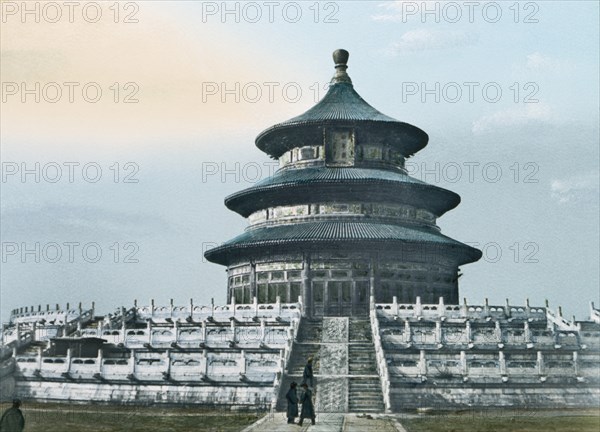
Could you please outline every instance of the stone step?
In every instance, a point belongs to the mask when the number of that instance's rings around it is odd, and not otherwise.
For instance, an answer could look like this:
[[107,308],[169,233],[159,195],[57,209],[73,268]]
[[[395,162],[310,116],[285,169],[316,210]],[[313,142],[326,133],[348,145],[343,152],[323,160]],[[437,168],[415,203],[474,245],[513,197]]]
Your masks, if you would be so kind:
[[358,391],[371,392],[381,392],[381,386],[378,384],[364,384],[359,386],[353,387],[353,392],[355,388],[358,393]]
[[376,403],[381,402],[381,397],[379,397],[375,394],[365,395],[359,394],[355,394],[351,393],[350,396],[350,400],[352,401],[359,402],[357,401],[366,402],[374,402]]
[[372,412],[374,413],[383,412],[385,408],[383,401],[383,397],[379,378],[365,378],[361,379],[351,379],[349,385],[349,411],[354,412]]

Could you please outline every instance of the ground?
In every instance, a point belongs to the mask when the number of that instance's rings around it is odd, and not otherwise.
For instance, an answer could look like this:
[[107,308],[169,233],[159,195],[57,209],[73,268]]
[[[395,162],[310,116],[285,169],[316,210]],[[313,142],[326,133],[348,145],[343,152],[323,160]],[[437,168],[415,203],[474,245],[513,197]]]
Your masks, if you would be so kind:
[[[170,432],[204,431],[217,432],[239,431],[251,424],[261,417],[261,413],[238,412],[201,408],[182,408],[123,406],[91,405],[72,405],[61,403],[49,403],[45,404],[24,402],[22,408],[26,421],[26,432],[149,432],[153,431]],[[2,403],[0,409],[4,412],[11,404]]]
[[[600,411],[591,409],[571,410],[525,410],[491,409],[487,410],[467,410],[447,412],[434,412],[419,414],[413,412],[394,415],[318,414],[316,426],[310,426],[310,420],[302,428],[285,425],[285,414],[279,413],[265,417],[251,431],[258,431],[361,432],[375,431],[382,432],[437,432],[598,432],[600,428]],[[265,413],[253,412],[233,412],[225,410],[191,407],[146,407],[95,405],[72,405],[61,403],[42,403],[25,402],[22,408],[26,419],[26,432],[151,432],[155,431],[166,432],[208,431],[215,432],[241,431],[263,417]],[[0,408],[3,412],[11,405],[3,402]]]
[[399,420],[407,432],[598,432],[600,428],[600,410],[530,410],[492,409],[490,410],[470,410],[450,412],[439,412],[416,416],[412,415],[401,416]]

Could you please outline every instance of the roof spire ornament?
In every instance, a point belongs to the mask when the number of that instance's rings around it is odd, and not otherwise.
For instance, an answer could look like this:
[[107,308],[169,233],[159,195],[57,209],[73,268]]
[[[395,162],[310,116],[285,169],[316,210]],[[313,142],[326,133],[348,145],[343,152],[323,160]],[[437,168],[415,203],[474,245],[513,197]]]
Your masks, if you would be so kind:
[[333,58],[335,65],[336,72],[334,76],[331,81],[331,85],[339,83],[347,83],[352,84],[352,82],[346,71],[348,67],[347,64],[349,56],[349,52],[343,49],[339,49],[333,52]]

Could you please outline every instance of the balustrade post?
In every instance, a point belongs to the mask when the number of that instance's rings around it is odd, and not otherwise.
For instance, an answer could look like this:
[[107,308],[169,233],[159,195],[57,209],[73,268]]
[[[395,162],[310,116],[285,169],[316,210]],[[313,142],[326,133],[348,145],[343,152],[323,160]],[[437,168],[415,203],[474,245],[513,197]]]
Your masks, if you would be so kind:
[[467,342],[470,343],[473,341],[472,338],[472,333],[471,324],[469,320],[467,320],[465,324],[465,331],[467,338]]
[[37,349],[37,369],[41,371],[42,367],[42,348],[40,345]]
[[420,375],[422,376],[426,376],[427,374],[427,363],[425,350],[420,350],[419,369]]
[[240,358],[238,366],[240,367],[240,373],[242,374],[246,374],[246,359],[245,352],[242,348],[240,355]]
[[165,352],[165,358],[167,367],[166,370],[167,375],[170,379],[171,369],[171,357],[170,355],[171,351],[170,349],[166,349]]
[[[148,344],[152,345],[152,322],[153,321],[149,320],[147,322],[147,331],[148,335],[147,336],[148,340]],[[123,334],[125,335],[125,331]]]
[[530,327],[528,322],[526,320],[524,323],[524,333],[525,343],[530,344],[532,341],[532,337]]
[[461,372],[463,375],[464,376],[468,376],[468,367],[466,355],[465,351],[460,351],[460,356]]
[[71,362],[72,352],[71,348],[69,348],[67,349],[66,362],[66,372],[69,372],[71,367]]
[[409,320],[407,318],[405,321],[405,343],[410,343],[412,338],[412,331]]
[[538,370],[538,374],[540,375],[544,375],[545,373],[545,368],[543,354],[541,351],[537,351],[537,358],[536,365]]
[[421,297],[417,295],[416,300],[414,312],[416,318],[420,317],[422,314],[422,310]]
[[232,335],[232,340],[235,344],[237,342],[236,333],[236,328],[235,319],[233,320],[231,320],[230,324]]
[[136,368],[136,353],[135,349],[132,348],[130,351],[130,355],[129,362],[130,372],[132,376],[135,376]]
[[102,320],[98,322],[97,329],[97,337],[101,338],[103,334],[104,322],[103,320]]
[[463,318],[467,318],[468,316],[468,310],[467,299],[465,298],[463,298],[463,303],[460,307],[460,316]]
[[507,374],[506,367],[506,363],[505,356],[503,351],[499,351],[499,363],[500,371],[501,375],[505,375]]
[[97,361],[98,365],[97,369],[99,374],[102,375],[103,371],[103,367],[102,362],[103,364],[103,354],[101,346],[98,350]]
[[265,321],[266,320],[262,319],[260,321],[260,342],[263,343],[265,342],[266,329],[265,326]]
[[201,357],[203,369],[203,374],[204,376],[208,376],[208,358],[207,351],[205,348],[202,352],[202,357]]

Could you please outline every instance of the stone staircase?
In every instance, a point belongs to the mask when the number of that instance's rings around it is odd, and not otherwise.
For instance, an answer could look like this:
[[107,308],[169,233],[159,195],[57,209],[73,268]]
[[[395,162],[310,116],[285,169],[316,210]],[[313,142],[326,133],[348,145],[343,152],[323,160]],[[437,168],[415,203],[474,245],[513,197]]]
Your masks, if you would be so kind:
[[[348,408],[349,412],[384,412],[384,405],[381,384],[377,371],[375,351],[372,340],[372,335],[370,321],[366,319],[350,318],[349,329],[349,362],[348,369],[350,374],[348,396]],[[359,376],[353,379],[352,375]]]
[[302,379],[303,371],[309,357],[313,356],[313,374],[319,374],[319,353],[322,330],[322,319],[312,319],[302,318],[296,339],[294,342],[291,355],[283,377],[278,397],[276,411],[286,411],[286,403],[285,396],[290,387],[291,382],[294,381],[300,386]]
[[[311,320],[303,318],[301,322],[297,337],[294,343],[290,360],[286,369],[286,375],[290,375],[301,379],[308,357],[313,357],[313,372],[318,375],[319,365],[319,359],[318,354],[320,347],[322,328],[322,319]],[[300,382],[296,380],[299,384]]]
[[321,319],[302,319],[300,326],[282,382],[278,398],[277,411],[285,411],[286,405],[285,396],[293,380],[301,384],[303,370],[308,357],[314,356],[313,370],[316,376],[316,400],[315,404],[317,412],[361,412],[378,413],[384,411],[384,406],[380,380],[378,375],[370,323],[369,319],[353,318],[327,318]]

